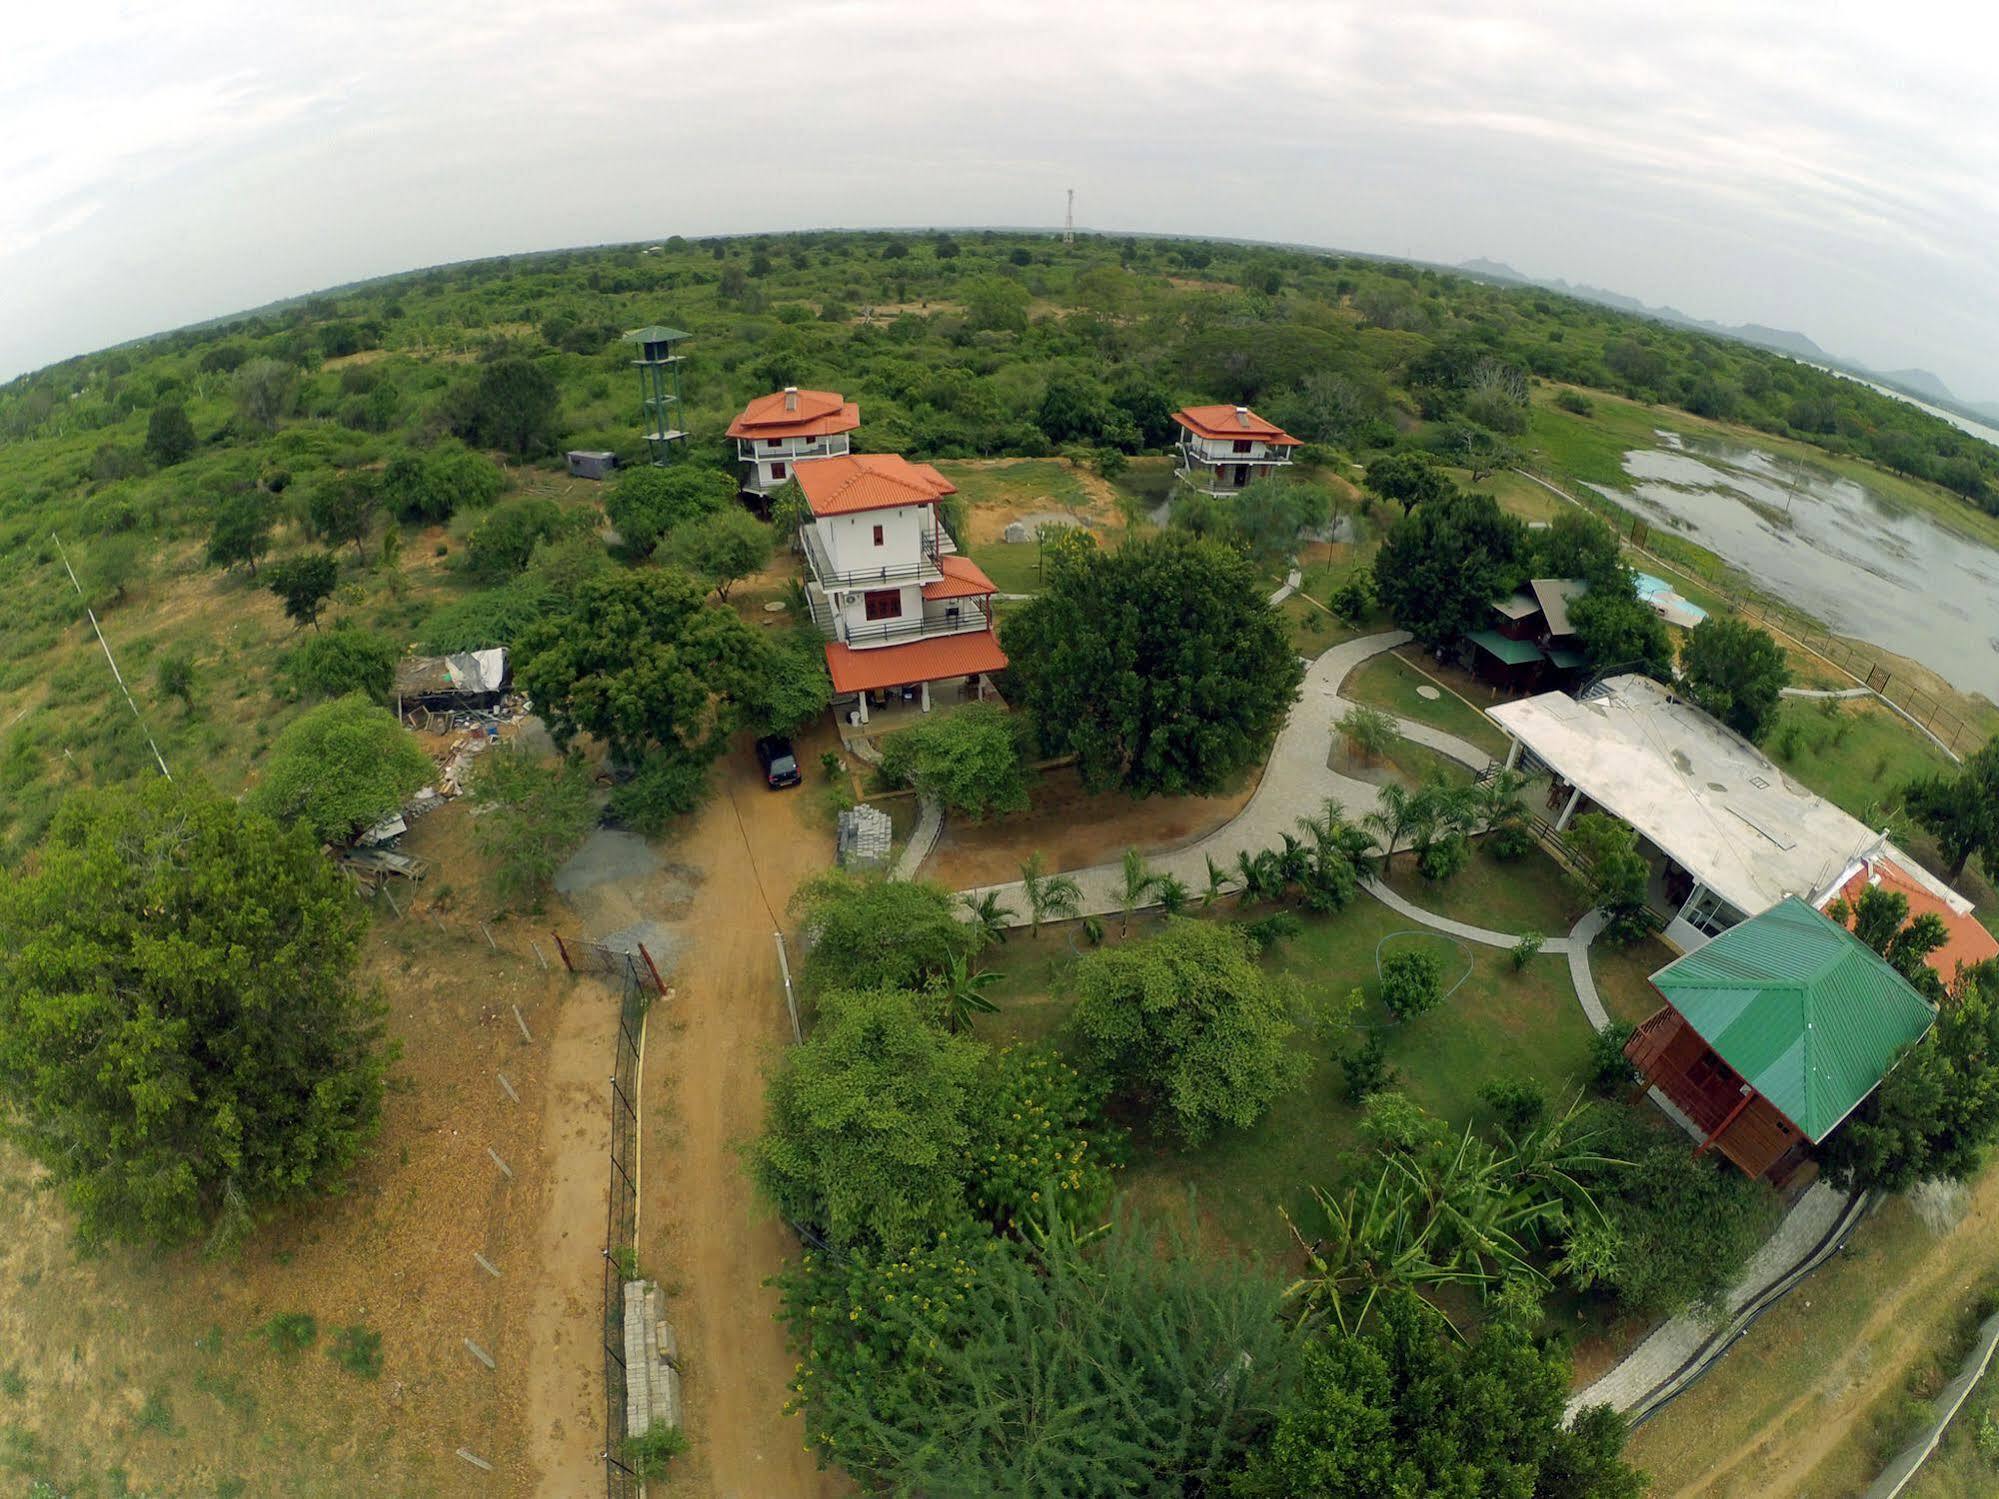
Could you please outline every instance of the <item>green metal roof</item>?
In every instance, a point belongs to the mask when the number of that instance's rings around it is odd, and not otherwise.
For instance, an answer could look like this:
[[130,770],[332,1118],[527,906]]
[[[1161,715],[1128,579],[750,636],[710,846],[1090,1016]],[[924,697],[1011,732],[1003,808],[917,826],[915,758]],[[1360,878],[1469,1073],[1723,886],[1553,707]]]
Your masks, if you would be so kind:
[[1866,944],[1798,898],[1792,897],[1720,935],[1652,976],[1653,984],[1718,1055],[1816,1145],[1881,1082],[1900,1049],[1925,1035],[1935,1012],[1901,976]]
[[1491,630],[1478,630],[1467,633],[1467,639],[1505,663],[1511,665],[1525,664],[1543,659],[1543,654],[1539,647],[1529,641],[1511,639]]
[[624,334],[624,341],[644,343],[668,342],[687,338],[692,335],[682,330],[662,325],[651,325]]
[[1553,666],[1563,670],[1578,668],[1586,664],[1586,657],[1582,652],[1562,647],[1551,646],[1546,652],[1547,658]]

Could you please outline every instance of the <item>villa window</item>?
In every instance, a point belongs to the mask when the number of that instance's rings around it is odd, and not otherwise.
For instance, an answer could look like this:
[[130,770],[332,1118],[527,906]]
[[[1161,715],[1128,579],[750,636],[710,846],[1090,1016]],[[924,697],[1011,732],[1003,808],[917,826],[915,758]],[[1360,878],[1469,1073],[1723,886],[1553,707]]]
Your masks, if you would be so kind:
[[870,621],[886,620],[900,618],[902,613],[901,589],[870,591],[864,594],[865,618]]
[[1237,454],[1246,454],[1251,451],[1252,443],[1248,440],[1237,439],[1233,441],[1232,451]]
[[774,462],[771,466],[771,473],[774,481],[783,481],[786,477],[786,464],[782,462]]
[[784,439],[780,437],[768,437],[765,439],[766,447],[775,449],[782,446]]
[[885,537],[883,524],[873,524],[872,529],[872,541],[874,546],[879,547],[883,546]]

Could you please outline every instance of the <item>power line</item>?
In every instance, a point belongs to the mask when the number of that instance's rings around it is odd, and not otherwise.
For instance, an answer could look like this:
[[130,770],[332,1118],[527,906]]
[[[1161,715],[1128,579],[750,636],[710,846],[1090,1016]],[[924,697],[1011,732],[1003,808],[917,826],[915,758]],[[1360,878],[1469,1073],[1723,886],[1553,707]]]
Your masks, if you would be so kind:
[[[163,776],[171,782],[173,778],[138,708],[120,671],[95,615],[86,600],[86,614],[117,683],[154,756]],[[81,600],[85,597],[58,535],[52,531],[51,538],[56,544],[61,561],[76,593]]]

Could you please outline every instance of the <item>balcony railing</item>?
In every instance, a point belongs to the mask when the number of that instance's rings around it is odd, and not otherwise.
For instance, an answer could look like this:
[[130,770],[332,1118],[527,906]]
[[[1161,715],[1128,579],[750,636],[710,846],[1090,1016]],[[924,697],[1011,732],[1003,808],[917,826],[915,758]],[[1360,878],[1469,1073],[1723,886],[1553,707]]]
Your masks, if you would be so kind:
[[767,447],[762,439],[737,439],[739,461],[785,461],[797,458],[814,458],[844,455],[850,451],[846,434],[786,439],[780,446]]
[[830,611],[830,619],[820,621],[817,609],[813,613],[822,633],[829,639],[842,640],[851,646],[866,647],[982,631],[990,627],[990,619],[983,610],[965,604],[955,614],[898,618],[848,626],[840,612]]
[[859,568],[841,569],[835,567],[815,526],[806,524],[801,530],[808,562],[814,577],[822,588],[849,588],[917,581],[930,581],[942,575],[937,563],[938,546],[935,533],[927,531],[921,536],[918,561]]

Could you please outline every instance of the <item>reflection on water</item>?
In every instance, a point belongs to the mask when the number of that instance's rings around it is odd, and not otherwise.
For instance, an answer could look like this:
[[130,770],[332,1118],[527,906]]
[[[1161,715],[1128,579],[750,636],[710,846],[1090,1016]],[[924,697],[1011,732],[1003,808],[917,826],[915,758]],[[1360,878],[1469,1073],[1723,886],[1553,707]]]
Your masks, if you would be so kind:
[[1660,432],[1661,448],[1627,452],[1623,468],[1636,482],[1633,494],[1602,490],[1607,496],[1690,538],[1754,578],[1763,590],[1809,611],[1835,630],[1921,661],[1959,688],[1999,700],[1999,551],[1948,531],[1921,512],[1908,509],[1860,483],[1753,448]]

